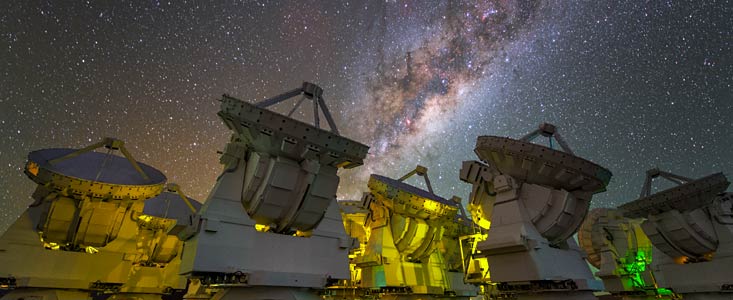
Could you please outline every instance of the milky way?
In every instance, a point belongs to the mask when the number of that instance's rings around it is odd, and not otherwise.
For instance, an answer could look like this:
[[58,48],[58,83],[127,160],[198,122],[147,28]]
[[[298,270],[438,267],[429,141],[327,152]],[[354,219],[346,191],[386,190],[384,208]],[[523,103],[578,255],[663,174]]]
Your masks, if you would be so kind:
[[459,4],[451,4],[446,7],[445,18],[441,18],[432,25],[441,28],[435,35],[427,37],[419,47],[392,61],[381,62],[377,70],[379,76],[368,80],[365,103],[369,116],[359,119],[367,133],[363,135],[366,139],[374,142],[372,154],[378,157],[399,149],[401,142],[412,134],[419,134],[426,120],[441,117],[451,117],[443,113],[450,113],[460,101],[465,100],[457,93],[460,87],[471,85],[484,76],[488,65],[496,58],[497,52],[525,29],[531,25],[532,19],[537,13],[537,5],[531,5],[493,1],[476,5],[463,3]]
[[[357,135],[361,140],[370,141],[372,147],[366,166],[347,179],[353,182],[365,181],[370,173],[379,172],[401,160],[416,160],[410,156],[420,155],[418,148],[430,143],[440,136],[444,128],[451,124],[447,121],[454,118],[457,106],[468,99],[463,94],[465,90],[474,88],[477,82],[485,78],[493,61],[500,58],[508,44],[530,33],[538,18],[543,18],[543,4],[535,1],[488,1],[477,3],[471,1],[449,2],[441,6],[442,12],[426,22],[427,26],[438,28],[435,32],[418,42],[419,46],[389,60],[380,56],[375,76],[367,79],[365,97],[358,108],[359,113],[367,112],[363,117],[357,118]],[[355,197],[363,187],[353,184],[341,188],[343,197]],[[382,20],[387,24],[388,17],[383,15]]]
[[[10,224],[29,205],[34,186],[22,173],[28,151],[52,147],[84,147],[108,135],[122,139],[137,159],[157,168],[194,198],[204,200],[221,171],[217,153],[227,142],[230,133],[217,117],[219,95],[226,93],[248,101],[259,101],[299,86],[304,80],[319,84],[342,134],[372,147],[363,167],[342,172],[338,198],[357,198],[366,187],[366,178],[371,172],[397,178],[419,164],[428,167],[433,186],[439,195],[468,197],[469,187],[457,178],[461,161],[477,159],[472,152],[477,135],[522,136],[542,122],[556,123],[575,153],[608,168],[615,174],[606,192],[593,198],[593,207],[614,206],[636,198],[646,169],[656,166],[691,178],[733,169],[732,121],[733,109],[733,5],[728,1],[475,1],[220,1],[204,5],[190,1],[100,2],[0,1],[0,231]],[[285,103],[272,109],[286,114],[293,103]],[[312,117],[306,108],[295,116],[304,121]]]

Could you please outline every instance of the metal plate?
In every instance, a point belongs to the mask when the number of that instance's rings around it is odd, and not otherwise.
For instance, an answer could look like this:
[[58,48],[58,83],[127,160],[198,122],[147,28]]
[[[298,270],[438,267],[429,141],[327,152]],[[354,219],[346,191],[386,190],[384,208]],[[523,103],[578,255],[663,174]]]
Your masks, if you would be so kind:
[[493,165],[501,172],[528,183],[544,185],[571,191],[580,190],[592,192],[599,192],[604,191],[612,176],[610,171],[592,162],[576,156],[540,145],[504,137],[490,136],[480,136],[477,140],[475,152],[480,159]]
[[411,194],[415,196],[428,199],[439,202],[446,205],[457,207],[457,204],[453,202],[438,196],[434,194],[411,185],[391,178],[379,175],[371,174],[370,181],[374,180],[385,184],[390,187],[402,192]]
[[624,216],[631,218],[638,218],[656,214],[676,209],[682,212],[695,209],[709,204],[720,194],[724,192],[730,184],[726,177],[721,173],[717,173],[677,186],[625,204],[619,207],[624,211]]
[[368,186],[372,195],[374,195],[375,199],[391,209],[394,213],[421,219],[443,219],[446,221],[453,221],[458,209],[457,204],[436,195],[399,181],[382,176],[373,174],[368,182]]
[[221,98],[221,109],[219,115],[226,125],[244,139],[258,152],[266,152],[274,155],[300,159],[305,156],[310,158],[317,157],[322,164],[327,164],[342,168],[351,168],[361,166],[369,148],[370,147],[344,137],[308,124],[268,110],[229,96]]

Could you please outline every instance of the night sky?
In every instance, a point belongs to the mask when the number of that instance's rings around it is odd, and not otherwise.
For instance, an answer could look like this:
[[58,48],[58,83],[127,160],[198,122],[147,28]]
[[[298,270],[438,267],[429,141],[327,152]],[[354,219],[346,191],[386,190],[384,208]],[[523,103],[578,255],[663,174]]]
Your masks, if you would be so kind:
[[[130,1],[14,1],[0,1],[0,231],[9,226],[30,202],[34,184],[21,173],[28,152],[46,147],[83,147],[110,135],[124,140],[136,158],[161,170],[194,198],[204,200],[221,169],[216,152],[224,147],[230,133],[217,117],[219,95],[224,93],[250,101],[263,100],[312,80],[325,89],[324,97],[343,135],[372,146],[364,167],[342,173],[339,199],[358,199],[370,172],[397,178],[419,164],[426,165],[437,193],[446,198],[456,195],[467,199],[469,186],[457,180],[461,161],[476,159],[473,149],[477,135],[522,136],[544,121],[556,124],[576,154],[608,168],[615,174],[607,192],[594,197],[594,207],[618,205],[638,197],[645,170],[654,166],[693,178],[720,171],[730,175],[733,167],[733,3],[727,1],[549,1],[545,2],[500,0],[429,3],[425,1],[292,1],[194,2]],[[311,120],[310,106],[297,118]],[[275,107],[279,112],[288,112],[291,102]]]

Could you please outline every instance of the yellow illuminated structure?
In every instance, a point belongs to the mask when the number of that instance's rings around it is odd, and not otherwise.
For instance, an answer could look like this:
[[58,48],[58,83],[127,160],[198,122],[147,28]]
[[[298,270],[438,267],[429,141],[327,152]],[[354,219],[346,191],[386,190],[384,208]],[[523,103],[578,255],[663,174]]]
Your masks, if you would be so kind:
[[[462,235],[460,239],[466,243],[469,247],[462,247],[470,254],[477,253],[477,244],[487,239],[487,233],[490,228],[493,208],[493,204],[490,200],[490,189],[493,189],[493,182],[487,182],[484,184],[473,185],[468,203],[468,207],[471,219],[478,227],[478,232],[475,233]],[[490,285],[489,267],[486,257],[474,257],[471,255],[467,261],[466,272],[466,281],[475,284]],[[484,176],[487,169],[469,174],[465,174],[461,173],[461,180],[478,181],[481,176]],[[474,177],[469,179],[466,177]]]
[[[68,149],[45,149],[29,153],[25,173],[38,185],[33,195],[35,202],[26,211],[0,238],[0,285],[12,290],[0,299],[88,299],[93,294],[113,294],[109,299],[160,299],[161,295],[186,288],[186,278],[178,274],[180,262],[177,258],[183,244],[176,235],[184,232],[189,222],[166,216],[171,206],[167,203],[163,214],[148,213],[146,202],[168,195],[182,196],[177,186],[170,186],[170,192],[163,193],[166,178],[161,172],[149,166],[137,163],[119,140],[107,138],[100,142],[80,150]],[[106,147],[107,153],[93,152],[99,147]],[[111,151],[120,151],[124,157],[113,155]]]
[[[345,214],[345,224],[348,232],[351,236],[360,240],[360,245],[354,248],[352,261],[355,266],[352,279],[356,281],[355,285],[382,299],[421,299],[427,296],[437,300],[442,297],[465,298],[477,295],[477,287],[464,283],[463,260],[459,238],[461,234],[466,233],[471,229],[464,220],[457,217],[460,204],[440,197],[433,193],[424,167],[418,166],[415,170],[397,180],[378,175],[372,175],[368,183],[370,192],[365,194],[361,205],[369,211],[358,211]],[[413,174],[424,176],[429,192],[402,182]]]
[[443,256],[446,264],[447,269],[453,272],[463,272],[466,258],[472,253],[468,251],[470,243],[460,237],[473,235],[475,229],[470,219],[468,219],[461,205],[461,198],[455,196],[450,200],[458,206],[460,210],[452,222],[447,222],[443,224],[444,231],[439,249]]
[[346,233],[352,238],[351,248],[349,252],[349,268],[351,276],[349,280],[342,280],[336,285],[329,287],[324,297],[326,299],[376,299],[370,295],[365,290],[360,288],[361,278],[361,269],[356,266],[356,260],[363,255],[366,248],[370,233],[370,228],[366,226],[369,215],[369,211],[362,201],[340,200],[338,203]]
[[[482,294],[487,298],[497,297],[497,291],[496,284],[491,282],[488,258],[472,255],[478,252],[477,248],[478,244],[484,241],[488,238],[488,231],[490,228],[493,209],[493,204],[490,198],[492,195],[493,183],[484,181],[484,184],[479,184],[473,185],[468,202],[468,209],[472,222],[476,225],[474,230],[467,234],[462,234],[460,237],[462,248],[468,255],[465,260],[465,281],[480,286],[482,290]],[[486,177],[488,169],[474,169],[473,172],[461,173],[461,180],[472,182],[478,182],[483,176]]]

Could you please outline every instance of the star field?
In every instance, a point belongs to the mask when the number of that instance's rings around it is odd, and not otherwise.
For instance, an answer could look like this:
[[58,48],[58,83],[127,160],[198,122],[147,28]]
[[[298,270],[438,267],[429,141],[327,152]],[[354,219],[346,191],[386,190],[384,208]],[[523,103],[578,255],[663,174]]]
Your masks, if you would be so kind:
[[[357,198],[371,172],[398,178],[419,163],[426,166],[437,194],[468,198],[469,186],[457,180],[461,161],[477,159],[473,153],[476,135],[522,136],[542,122],[555,123],[576,154],[610,169],[615,174],[607,191],[594,197],[594,207],[615,206],[638,197],[645,170],[654,167],[693,178],[720,171],[731,177],[733,150],[733,4],[729,1],[629,1],[601,2],[492,0],[427,3],[422,1],[307,2],[231,1],[209,4],[187,1],[97,2],[7,1],[0,3],[0,229],[5,230],[30,203],[34,185],[22,172],[28,151],[53,147],[83,147],[110,135],[124,140],[136,159],[158,168],[192,197],[203,201],[221,170],[216,152],[224,147],[230,133],[217,117],[217,97],[223,93],[254,102],[297,87],[304,81],[315,82],[325,89],[324,97],[342,134],[372,147],[364,167],[343,172],[338,198]],[[310,121],[308,106],[296,117]],[[287,112],[292,103],[276,106],[279,112]]]

